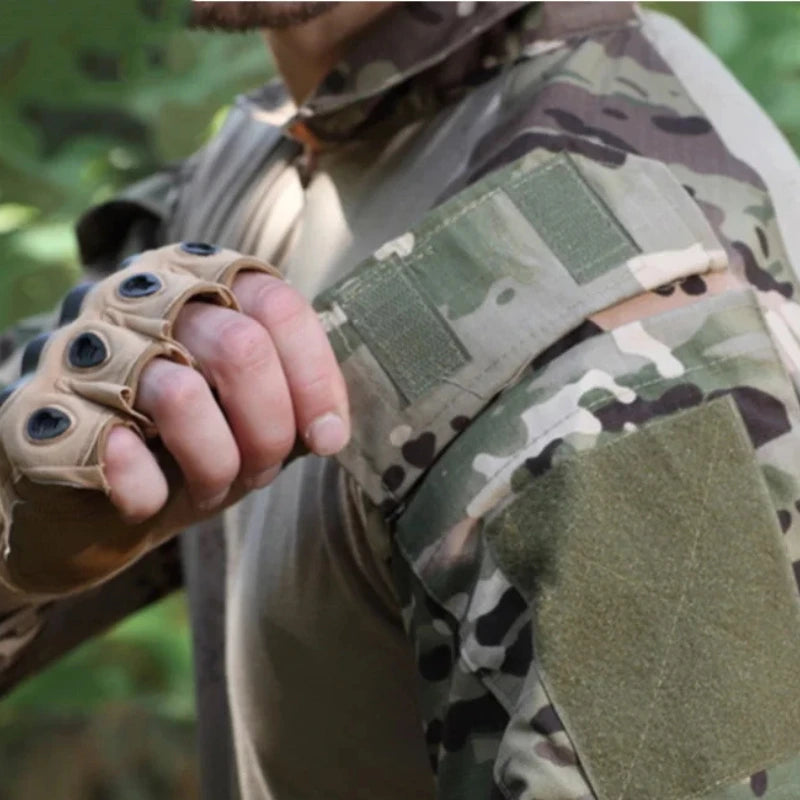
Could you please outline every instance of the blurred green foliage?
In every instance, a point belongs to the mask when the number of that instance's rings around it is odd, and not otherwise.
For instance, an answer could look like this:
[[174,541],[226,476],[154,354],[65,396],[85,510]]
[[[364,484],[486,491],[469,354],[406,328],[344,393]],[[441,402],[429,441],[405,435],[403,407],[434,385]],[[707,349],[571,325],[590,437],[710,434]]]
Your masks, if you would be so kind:
[[167,599],[150,611],[132,616],[101,638],[88,642],[63,658],[57,666],[24,683],[0,705],[0,727],[17,723],[29,715],[44,710],[53,711],[60,716],[94,711],[108,704],[135,698],[140,709],[181,721],[191,721],[194,713],[194,701],[191,677],[191,652],[187,629],[186,611],[182,596],[176,595]]
[[[235,93],[261,84],[273,71],[260,36],[198,33],[185,30],[187,0],[0,0],[0,328],[53,304],[80,274],[71,226],[84,209],[113,195],[122,186],[192,152],[209,136]],[[88,643],[19,688],[0,705],[0,795],[18,800],[45,798],[53,776],[62,781],[58,798],[138,800],[196,796],[191,738],[193,706],[189,640],[183,597],[174,597],[123,623],[104,637]],[[797,149],[800,143],[800,3],[653,3],[649,5],[674,15],[709,43],[785,132]]]
[[702,6],[703,34],[711,47],[733,70],[745,87],[755,96],[793,144],[796,150],[800,150],[800,2],[786,3],[709,3]]
[[273,72],[265,47],[258,34],[225,36],[186,30],[187,0],[1,0],[0,5],[0,283],[0,327],[53,304],[80,274],[71,229],[77,216],[90,205],[108,198],[123,186],[196,149],[207,137],[217,114],[237,92],[259,85]]
[[53,667],[23,684],[0,705],[0,797],[16,800],[41,800],[54,796],[59,800],[89,800],[100,797],[109,800],[190,800],[198,795],[194,734],[194,699],[191,675],[191,655],[184,598],[179,594],[144,612],[131,617],[104,636],[79,647]]

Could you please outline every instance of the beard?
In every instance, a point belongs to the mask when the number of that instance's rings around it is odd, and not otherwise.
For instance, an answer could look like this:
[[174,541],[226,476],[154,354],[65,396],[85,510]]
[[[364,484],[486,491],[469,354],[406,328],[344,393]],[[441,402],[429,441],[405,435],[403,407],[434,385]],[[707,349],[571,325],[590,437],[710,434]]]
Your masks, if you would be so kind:
[[246,2],[219,0],[192,0],[191,5],[190,27],[204,29],[242,32],[265,29],[282,29],[300,25],[329,11],[339,3],[335,2],[267,2],[263,0],[253,0]]

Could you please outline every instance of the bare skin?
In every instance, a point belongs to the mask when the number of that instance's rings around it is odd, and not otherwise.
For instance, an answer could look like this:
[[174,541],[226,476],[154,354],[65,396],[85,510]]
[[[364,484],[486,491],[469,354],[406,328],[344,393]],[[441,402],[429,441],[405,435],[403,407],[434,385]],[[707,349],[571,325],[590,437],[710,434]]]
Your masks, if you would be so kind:
[[[201,303],[189,303],[180,313],[175,328],[176,338],[195,356],[200,371],[157,358],[142,373],[136,406],[154,420],[163,442],[180,465],[200,518],[211,509],[223,508],[232,485],[239,479],[252,489],[265,486],[274,479],[299,434],[312,453],[331,456],[345,446],[351,434],[346,386],[325,334],[310,304],[296,290],[274,277],[249,272],[236,279],[233,289],[242,307],[241,313]],[[302,100],[338,60],[347,40],[372,22],[389,3],[344,3],[321,8],[316,16],[295,26],[283,16],[282,27],[265,32],[283,76],[296,100]],[[167,502],[167,482],[151,452],[132,431],[118,426],[109,435],[104,459],[113,502],[127,520],[140,523],[156,513]],[[272,7],[269,13],[290,12],[297,3],[247,3]]]

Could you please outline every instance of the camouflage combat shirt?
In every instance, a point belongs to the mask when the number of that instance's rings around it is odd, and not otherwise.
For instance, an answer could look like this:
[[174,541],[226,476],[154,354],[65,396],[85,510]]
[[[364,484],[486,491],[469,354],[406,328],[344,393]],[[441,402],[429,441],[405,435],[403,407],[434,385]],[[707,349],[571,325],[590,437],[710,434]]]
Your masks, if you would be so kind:
[[[355,440],[340,462],[306,459],[286,469],[272,489],[251,496],[227,515],[227,549],[213,528],[184,540],[184,559],[196,623],[201,708],[226,716],[218,690],[226,681],[221,645],[227,574],[228,634],[245,657],[227,659],[238,744],[249,737],[257,753],[258,675],[241,662],[265,643],[259,612],[281,572],[262,558],[271,522],[291,532],[312,525],[323,549],[345,548],[356,575],[375,574],[369,589],[401,609],[418,674],[423,733],[439,797],[568,800],[788,797],[800,778],[800,720],[795,683],[800,665],[798,477],[800,332],[797,286],[763,181],[753,168],[733,154],[660,53],[641,18],[628,4],[423,4],[399,5],[361,37],[304,106],[294,110],[276,85],[238,101],[219,137],[194,157],[85,217],[79,228],[84,257],[99,270],[112,269],[126,250],[181,239],[209,239],[272,260],[318,306],[348,378],[356,419]],[[169,547],[100,589],[126,611],[175,581]],[[65,645],[51,642],[64,606],[42,612],[10,666],[8,682]],[[206,780],[208,796],[224,797],[227,773],[218,760]],[[306,508],[310,497],[324,502],[324,516]]]

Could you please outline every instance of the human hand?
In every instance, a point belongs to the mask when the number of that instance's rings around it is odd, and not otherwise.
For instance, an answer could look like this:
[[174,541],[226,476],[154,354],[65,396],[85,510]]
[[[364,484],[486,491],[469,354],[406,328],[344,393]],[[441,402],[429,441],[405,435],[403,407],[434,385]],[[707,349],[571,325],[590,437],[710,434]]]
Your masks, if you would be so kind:
[[0,581],[16,591],[50,594],[82,588],[103,580],[170,535],[236,501],[249,490],[270,483],[297,440],[314,453],[329,455],[346,445],[350,429],[346,386],[324,331],[311,306],[268,265],[226,250],[192,242],[142,253],[128,267],[93,286],[84,297],[65,301],[66,325],[53,332],[42,347],[27,351],[29,375],[0,396]]
[[[311,306],[298,292],[275,276],[247,271],[239,275],[231,286],[242,311],[237,311],[201,302],[188,302],[177,316],[172,336],[196,359],[197,369],[157,357],[142,371],[135,407],[153,420],[160,438],[181,469],[189,495],[202,515],[239,497],[246,490],[265,486],[273,480],[299,435],[308,449],[320,455],[332,455],[346,444],[350,431],[346,387],[328,340]],[[111,500],[127,520],[140,523],[158,512],[168,499],[168,482],[151,449],[129,428],[117,425],[108,436],[105,454],[106,477],[111,487]]]

